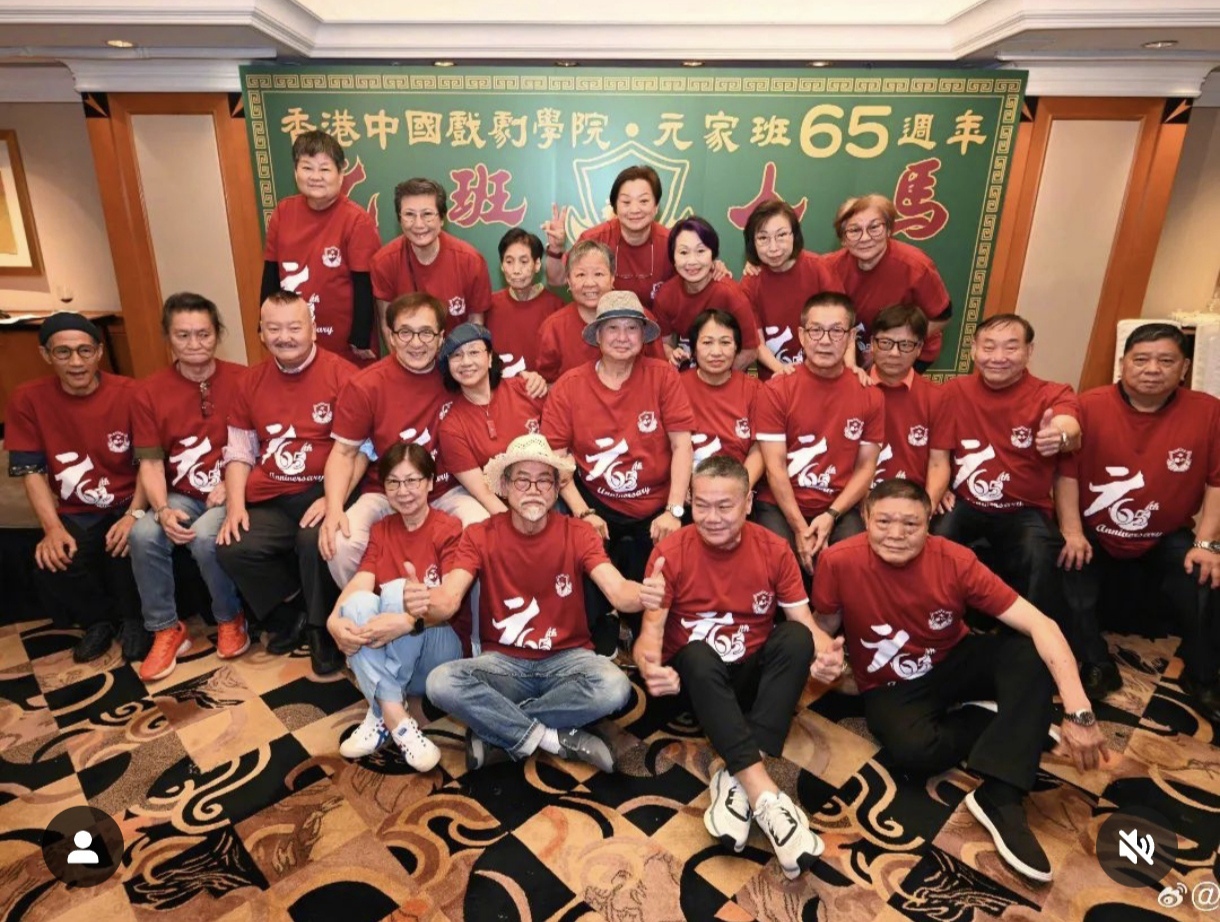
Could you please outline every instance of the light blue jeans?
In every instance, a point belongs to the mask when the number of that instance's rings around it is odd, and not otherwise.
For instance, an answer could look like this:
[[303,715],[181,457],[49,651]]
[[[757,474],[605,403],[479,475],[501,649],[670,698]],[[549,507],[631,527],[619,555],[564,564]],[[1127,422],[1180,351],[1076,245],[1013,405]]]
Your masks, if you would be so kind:
[[[157,631],[171,628],[178,622],[172,559],[173,545],[154,516],[150,512],[137,521],[129,533],[129,544],[132,567],[141,600],[144,625],[148,631]],[[205,501],[171,491],[166,501],[170,507],[187,513],[189,518],[183,525],[194,531],[196,536],[187,546],[198,567],[211,596],[213,617],[218,624],[233,620],[241,610],[237,591],[232,581],[218,564],[216,537],[224,522],[226,511],[224,504],[207,510]]]
[[564,730],[586,726],[624,707],[631,695],[631,684],[623,672],[610,660],[585,648],[564,650],[536,660],[490,652],[472,658],[456,660],[435,669],[427,679],[427,696],[435,705],[465,723],[480,738],[509,752],[515,759],[523,759],[535,750],[546,728]]
[[[374,714],[381,718],[380,700],[400,702],[408,695],[422,695],[429,675],[434,668],[462,656],[461,642],[454,630],[447,624],[426,629],[419,635],[406,634],[379,648],[364,647],[348,658],[348,662]],[[402,585],[404,580],[399,579],[383,585],[381,596],[369,591],[357,592],[346,600],[340,610],[342,616],[361,626],[380,614],[402,612]]]

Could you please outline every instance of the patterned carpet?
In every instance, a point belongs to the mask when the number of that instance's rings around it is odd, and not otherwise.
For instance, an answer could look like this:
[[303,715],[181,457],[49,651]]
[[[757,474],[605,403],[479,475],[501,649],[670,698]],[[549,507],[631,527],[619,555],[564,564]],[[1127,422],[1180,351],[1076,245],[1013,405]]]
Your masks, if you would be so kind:
[[[466,773],[459,725],[429,711],[428,732],[445,753],[440,768],[416,775],[392,749],[354,764],[337,756],[338,741],[363,715],[364,704],[349,678],[312,679],[306,655],[272,658],[257,648],[225,665],[213,656],[214,629],[192,618],[193,649],[169,679],[146,686],[116,652],[88,667],[72,664],[73,634],[36,621],[0,628],[0,911],[4,919],[175,920],[543,920],[637,922],[656,920],[911,920],[941,922],[987,918],[1075,920],[1190,919],[1190,901],[1175,909],[1158,908],[1156,888],[1123,889],[1103,874],[1092,851],[1097,828],[1114,810],[1141,803],[1169,817],[1179,836],[1180,856],[1166,883],[1215,880],[1220,839],[1220,756],[1211,727],[1188,709],[1177,681],[1176,639],[1114,638],[1127,686],[1098,712],[1119,757],[1108,772],[1081,773],[1048,755],[1032,798],[1031,821],[1053,862],[1056,883],[1030,887],[1002,864],[961,801],[979,780],[958,769],[921,784],[895,775],[865,730],[858,698],[809,692],[774,773],[801,802],[828,845],[814,873],[787,882],[757,828],[739,857],[712,843],[702,825],[711,757],[708,747],[679,706],[648,703],[638,688],[629,709],[604,727],[621,757],[622,771],[612,777],[546,756]],[[69,891],[48,874],[38,844],[42,829],[58,811],[87,803],[106,811],[120,823],[126,844],[121,871],[96,888]]]

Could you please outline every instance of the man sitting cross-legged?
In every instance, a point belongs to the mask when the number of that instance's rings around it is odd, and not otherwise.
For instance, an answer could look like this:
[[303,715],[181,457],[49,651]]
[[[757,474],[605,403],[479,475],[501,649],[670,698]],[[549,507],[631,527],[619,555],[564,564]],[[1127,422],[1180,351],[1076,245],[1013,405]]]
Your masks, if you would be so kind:
[[[842,640],[833,640],[814,624],[796,558],[787,542],[761,526],[746,521],[752,505],[747,469],[737,460],[718,454],[702,461],[692,474],[692,524],[665,538],[654,550],[647,569],[664,577],[665,596],[660,611],[646,611],[633,656],[651,695],[686,693],[715,750],[726,762],[711,778],[712,801],[703,818],[710,834],[739,853],[744,847],[753,817],[770,840],[785,876],[793,878],[812,865],[824,847],[802,811],[768,776],[762,756],[780,756],[797,704],[809,674],[828,683],[838,678],[843,663]],[[776,603],[788,620],[775,625]]]
[[407,612],[431,621],[451,617],[475,579],[481,575],[480,626],[483,654],[437,666],[427,678],[427,695],[437,706],[467,724],[467,767],[478,768],[488,760],[488,744],[506,750],[514,759],[524,759],[538,748],[564,758],[583,760],[605,771],[614,770],[614,756],[604,741],[582,728],[625,706],[631,684],[611,661],[593,652],[584,605],[582,577],[587,574],[618,611],[634,612],[659,606],[663,589],[658,580],[629,581],[609,562],[595,528],[582,520],[553,513],[561,480],[572,475],[575,463],[554,453],[543,435],[529,434],[513,439],[506,451],[490,459],[483,472],[488,486],[505,499],[510,511],[468,527],[439,588],[431,589],[410,581],[402,592]]

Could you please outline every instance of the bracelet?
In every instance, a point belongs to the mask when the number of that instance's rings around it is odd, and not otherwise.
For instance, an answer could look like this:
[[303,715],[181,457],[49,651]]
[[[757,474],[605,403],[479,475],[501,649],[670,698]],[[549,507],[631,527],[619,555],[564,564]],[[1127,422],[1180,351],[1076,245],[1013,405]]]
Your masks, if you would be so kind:
[[593,507],[589,507],[582,512],[577,515],[577,518],[584,519],[591,515],[595,515],[596,511]]
[[842,512],[831,507],[828,507],[825,511],[832,519],[836,523],[839,521],[843,514]]
[[171,507],[167,504],[160,507],[153,512],[154,518],[159,521],[159,517],[161,513]]
[[560,250],[557,252],[548,247],[545,251],[547,256],[556,259],[562,259],[564,256],[564,251]]

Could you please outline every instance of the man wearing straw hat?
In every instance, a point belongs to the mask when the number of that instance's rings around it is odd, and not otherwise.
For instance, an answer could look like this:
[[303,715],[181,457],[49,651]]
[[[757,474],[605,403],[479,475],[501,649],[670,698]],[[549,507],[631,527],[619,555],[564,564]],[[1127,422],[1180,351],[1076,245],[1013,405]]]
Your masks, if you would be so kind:
[[560,483],[574,472],[573,462],[556,454],[541,434],[529,434],[513,439],[506,451],[490,459],[483,472],[489,488],[504,498],[510,512],[466,528],[454,559],[439,588],[430,590],[415,581],[403,589],[407,611],[432,623],[450,618],[477,577],[482,581],[479,617],[483,654],[438,666],[429,676],[426,691],[432,702],[467,725],[467,764],[472,770],[486,764],[492,746],[519,760],[540,749],[562,758],[581,760],[608,772],[614,769],[614,755],[602,739],[582,728],[625,706],[631,685],[615,664],[593,652],[584,606],[582,579],[587,574],[618,610],[632,612],[659,607],[665,586],[659,572],[642,583],[626,580],[610,562],[593,527],[579,519],[553,514]]

